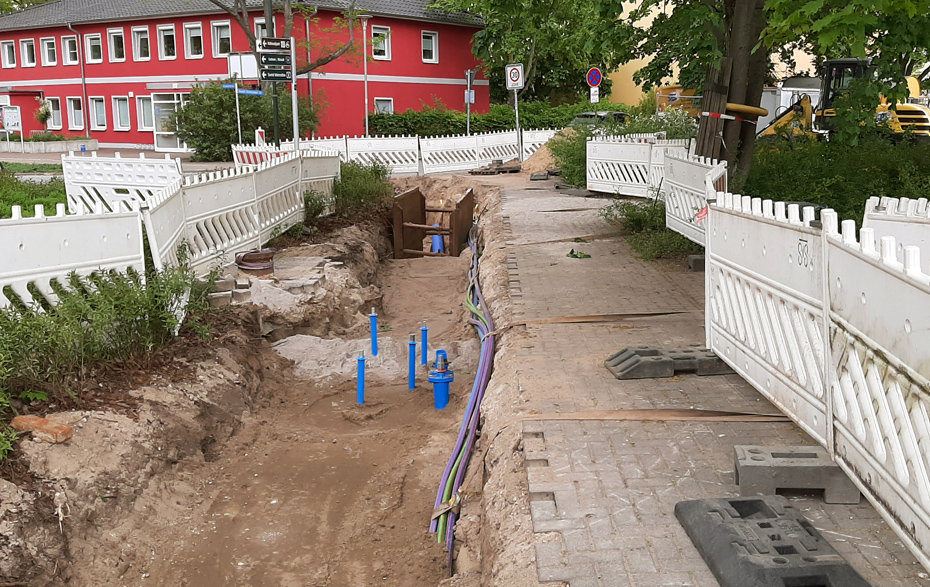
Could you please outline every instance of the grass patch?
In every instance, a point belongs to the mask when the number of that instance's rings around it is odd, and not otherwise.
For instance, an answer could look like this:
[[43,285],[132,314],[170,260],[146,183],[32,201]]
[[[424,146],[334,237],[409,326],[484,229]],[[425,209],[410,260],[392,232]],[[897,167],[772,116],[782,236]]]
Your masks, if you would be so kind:
[[617,225],[625,229],[627,241],[637,254],[645,260],[680,258],[690,254],[700,254],[704,248],[665,226],[665,205],[662,201],[646,202],[634,202],[622,200],[615,200],[610,204],[600,209],[599,215],[612,224]]
[[6,172],[0,172],[0,218],[11,218],[12,205],[22,205],[24,216],[33,216],[35,204],[44,204],[47,214],[54,214],[56,204],[66,202],[65,184],[62,179],[56,178],[45,184],[36,183],[20,180],[10,173]]
[[390,201],[394,193],[392,184],[387,179],[390,173],[389,166],[377,163],[366,165],[355,162],[341,163],[341,179],[334,184],[333,191],[335,199],[335,210],[337,214],[343,214],[355,211],[362,208],[370,208],[379,207]]
[[3,162],[2,164],[5,171],[9,173],[52,173],[63,174],[62,164],[27,163],[17,162]]

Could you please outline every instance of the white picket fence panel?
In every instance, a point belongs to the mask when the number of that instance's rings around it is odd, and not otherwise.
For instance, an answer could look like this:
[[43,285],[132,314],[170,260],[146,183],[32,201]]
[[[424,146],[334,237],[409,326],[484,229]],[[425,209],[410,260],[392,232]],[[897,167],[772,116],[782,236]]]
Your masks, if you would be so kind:
[[[813,226],[814,210],[719,192],[710,207],[707,226],[706,327],[709,347],[825,447],[923,564],[930,567],[930,311],[930,271],[921,264],[921,247],[888,235],[876,239],[878,228],[891,226],[906,236],[924,236],[926,223],[921,205],[887,201],[885,208],[871,203],[870,209],[884,225],[864,226],[857,236],[853,220],[839,221],[833,210],[821,210],[821,223]],[[906,219],[881,217],[909,216],[916,229],[908,229]]]
[[71,152],[61,156],[69,212],[93,213],[101,203],[106,211],[130,211],[134,202],[144,204],[159,190],[182,177],[180,159],[171,159],[168,154],[162,159],[146,158],[144,153],[137,158],[122,158],[118,152],[112,157],[98,157],[96,153],[85,156]]
[[[234,162],[237,168],[247,165],[258,165],[274,158],[293,152],[293,141],[282,141],[280,149],[273,144],[254,145],[240,144],[231,145]],[[333,152],[337,152],[342,161],[348,161],[348,154],[345,137],[325,137],[313,139],[300,139],[299,149],[306,153],[317,153],[327,155]]]
[[484,133],[475,135],[477,139],[478,159],[478,167],[488,165],[495,160],[501,160],[505,162],[518,158],[520,152],[519,147],[519,136],[516,130],[507,131]]
[[718,191],[726,192],[727,176],[726,162],[676,154],[672,154],[665,157],[664,181],[662,187],[665,203],[667,227],[681,234],[694,242],[703,246],[705,242],[705,223],[700,220],[699,214],[707,205],[708,194],[715,196]]
[[533,155],[540,147],[544,145],[557,134],[558,130],[552,129],[539,129],[535,130],[522,130],[523,144],[523,159],[524,161]]
[[[872,197],[867,201],[863,221],[863,227],[873,229],[877,240],[885,236],[894,236],[898,242],[920,247],[922,258],[930,258],[930,209],[927,198],[913,199],[906,198]],[[899,244],[898,257],[903,261],[903,245]]]
[[649,197],[652,154],[652,139],[631,139],[623,137],[590,138],[586,146],[587,162],[586,166],[587,186],[589,190],[619,195],[642,197]]
[[652,151],[650,173],[650,187],[658,189],[662,186],[665,175],[665,160],[668,155],[687,156],[689,146],[691,141],[687,139],[663,140],[658,140],[653,144]]
[[423,164],[423,170],[425,174],[436,173],[444,173],[469,170],[477,168],[478,154],[477,136],[420,137],[420,152]]
[[387,166],[393,174],[419,173],[419,137],[392,137],[359,137],[347,138],[348,160],[355,161],[367,165],[377,163]]
[[143,243],[138,203],[127,212],[105,212],[101,203],[93,213],[84,213],[80,208],[77,214],[67,215],[65,203],[57,205],[55,216],[46,216],[44,206],[36,205],[34,218],[23,218],[20,206],[13,206],[11,219],[0,219],[0,250],[4,250],[4,261],[0,266],[0,307],[8,307],[13,301],[5,294],[10,290],[24,303],[34,307],[41,302],[36,295],[53,305],[59,300],[51,283],[66,284],[68,275],[74,273],[83,276],[96,272],[133,270],[144,277]]

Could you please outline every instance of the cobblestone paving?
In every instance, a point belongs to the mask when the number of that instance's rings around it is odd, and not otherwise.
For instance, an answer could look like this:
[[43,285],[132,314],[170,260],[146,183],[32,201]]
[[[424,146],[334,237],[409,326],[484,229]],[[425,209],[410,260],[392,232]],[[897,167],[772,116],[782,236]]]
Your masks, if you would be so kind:
[[[508,265],[517,321],[599,314],[668,313],[601,323],[575,324],[527,324],[518,375],[528,409],[544,413],[637,408],[693,408],[773,413],[774,408],[737,375],[618,381],[603,367],[603,360],[624,347],[639,345],[673,347],[703,344],[703,275],[670,264],[648,263],[635,259],[626,243],[594,212],[605,200],[565,196],[552,191],[505,190],[503,220],[510,228]],[[523,433],[534,532],[559,534],[557,542],[541,538],[535,550],[540,581],[565,581],[573,587],[652,586],[717,586],[716,581],[674,517],[673,506],[681,500],[739,495],[733,474],[733,446],[740,444],[809,444],[813,441],[791,423],[633,422],[568,420],[524,422]],[[816,495],[804,495],[789,498],[865,578],[877,586],[930,585],[930,578],[866,501],[857,506],[824,504]],[[573,248],[593,255],[591,259],[573,259],[565,256]],[[600,235],[589,243],[575,242],[574,237]]]

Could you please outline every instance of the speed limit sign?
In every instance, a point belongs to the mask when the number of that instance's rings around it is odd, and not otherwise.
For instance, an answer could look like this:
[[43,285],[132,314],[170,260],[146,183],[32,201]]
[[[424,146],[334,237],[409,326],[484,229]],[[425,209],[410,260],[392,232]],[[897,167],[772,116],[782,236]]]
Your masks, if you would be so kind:
[[509,64],[505,66],[505,70],[506,90],[519,90],[524,88],[524,80],[523,63],[517,63],[515,64]]

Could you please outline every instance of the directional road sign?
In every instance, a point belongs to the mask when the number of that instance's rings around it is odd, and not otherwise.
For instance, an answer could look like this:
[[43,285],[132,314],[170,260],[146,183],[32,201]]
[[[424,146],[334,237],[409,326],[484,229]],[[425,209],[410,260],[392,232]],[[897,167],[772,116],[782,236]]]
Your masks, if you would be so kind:
[[238,86],[236,84],[232,83],[226,83],[222,84],[222,86],[223,89],[234,89]]
[[287,82],[291,82],[293,78],[291,69],[260,69],[259,76],[260,80],[264,81]]
[[290,52],[291,48],[291,38],[260,38],[258,46],[258,50],[263,52],[268,51],[273,52],[278,51],[285,52]]
[[586,75],[586,80],[589,86],[593,87],[597,87],[601,84],[602,80],[602,73],[600,69],[595,67],[590,68]]
[[241,88],[238,90],[238,94],[243,95],[264,96],[264,91],[259,89],[245,89]]
[[265,66],[273,65],[274,66],[291,66],[291,57],[289,54],[269,53],[261,53],[259,56],[260,65]]
[[519,90],[523,88],[525,82],[524,78],[523,63],[517,63],[515,64],[509,64],[505,66],[506,90]]

